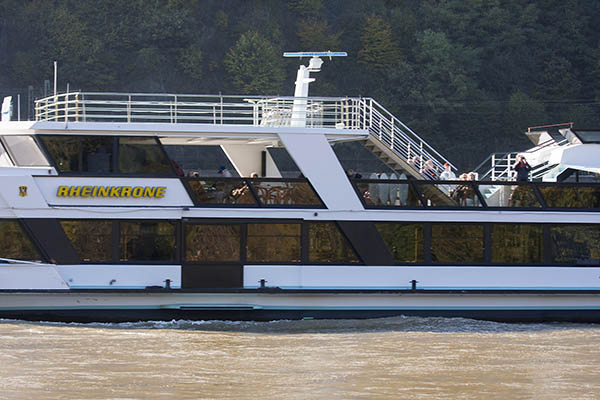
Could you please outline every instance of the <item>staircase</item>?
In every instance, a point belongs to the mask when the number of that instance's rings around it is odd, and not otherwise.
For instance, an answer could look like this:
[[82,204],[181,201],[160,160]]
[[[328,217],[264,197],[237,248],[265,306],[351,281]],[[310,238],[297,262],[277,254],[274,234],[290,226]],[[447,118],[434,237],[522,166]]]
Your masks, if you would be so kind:
[[430,175],[423,173],[424,164],[428,161],[433,162],[433,169],[438,176],[444,169],[444,164],[448,163],[455,172],[456,167],[419,136],[372,98],[360,98],[358,108],[360,126],[367,129],[370,134],[365,146],[395,170],[403,170],[416,179],[433,179]]

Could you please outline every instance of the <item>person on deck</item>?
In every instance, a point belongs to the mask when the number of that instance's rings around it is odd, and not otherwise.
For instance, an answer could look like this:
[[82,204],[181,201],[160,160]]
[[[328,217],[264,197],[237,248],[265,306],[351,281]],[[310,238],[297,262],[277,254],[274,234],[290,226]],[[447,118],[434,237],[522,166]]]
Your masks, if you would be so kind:
[[454,180],[456,179],[456,175],[455,174],[451,169],[451,167],[449,163],[447,162],[445,163],[444,164],[444,170],[440,175],[440,179],[443,180]]
[[513,168],[517,173],[517,181],[528,181],[529,179],[529,173],[532,168],[531,167],[527,162],[524,156],[520,155],[522,156],[519,156],[518,161]]

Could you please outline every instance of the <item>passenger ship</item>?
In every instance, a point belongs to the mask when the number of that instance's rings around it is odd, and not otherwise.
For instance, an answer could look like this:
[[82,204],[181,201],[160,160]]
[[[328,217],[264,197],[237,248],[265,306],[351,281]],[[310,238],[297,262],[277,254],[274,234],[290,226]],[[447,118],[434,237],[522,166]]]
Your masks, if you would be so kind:
[[[600,170],[599,153],[600,131],[574,129],[572,124],[533,128],[527,132],[535,147],[520,153],[493,154],[479,167],[477,180],[436,180],[449,161],[373,99],[360,97],[326,98],[307,97],[310,74],[320,70],[322,53],[313,53],[308,66],[299,66],[295,97],[235,96],[208,96],[74,92],[58,94],[37,100],[35,121],[10,121],[10,99],[5,99],[0,134],[0,318],[86,322],[191,319],[253,320],[409,316],[465,317],[507,321],[560,320],[598,322],[600,318],[600,185],[594,181]],[[379,163],[351,174],[335,152],[337,145],[358,147]],[[518,155],[525,155],[533,169],[528,182],[515,182],[512,165]]]

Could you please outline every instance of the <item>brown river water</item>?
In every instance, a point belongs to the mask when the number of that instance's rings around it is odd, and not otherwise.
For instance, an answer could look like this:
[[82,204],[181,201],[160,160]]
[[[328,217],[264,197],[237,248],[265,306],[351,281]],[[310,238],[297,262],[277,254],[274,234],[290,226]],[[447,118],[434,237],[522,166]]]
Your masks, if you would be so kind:
[[460,319],[426,318],[391,318],[366,320],[279,321],[264,323],[240,322],[193,322],[187,321],[122,324],[60,324],[0,320],[0,399],[600,399],[600,325],[554,324],[508,324]]

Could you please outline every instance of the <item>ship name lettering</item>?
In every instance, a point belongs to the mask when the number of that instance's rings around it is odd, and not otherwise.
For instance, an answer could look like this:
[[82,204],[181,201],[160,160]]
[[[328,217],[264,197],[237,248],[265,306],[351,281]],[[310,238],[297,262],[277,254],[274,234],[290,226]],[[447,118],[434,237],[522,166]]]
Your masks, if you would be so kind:
[[92,186],[86,185],[84,186],[58,186],[56,194],[57,197],[99,197],[136,198],[165,198],[167,187],[161,186]]

